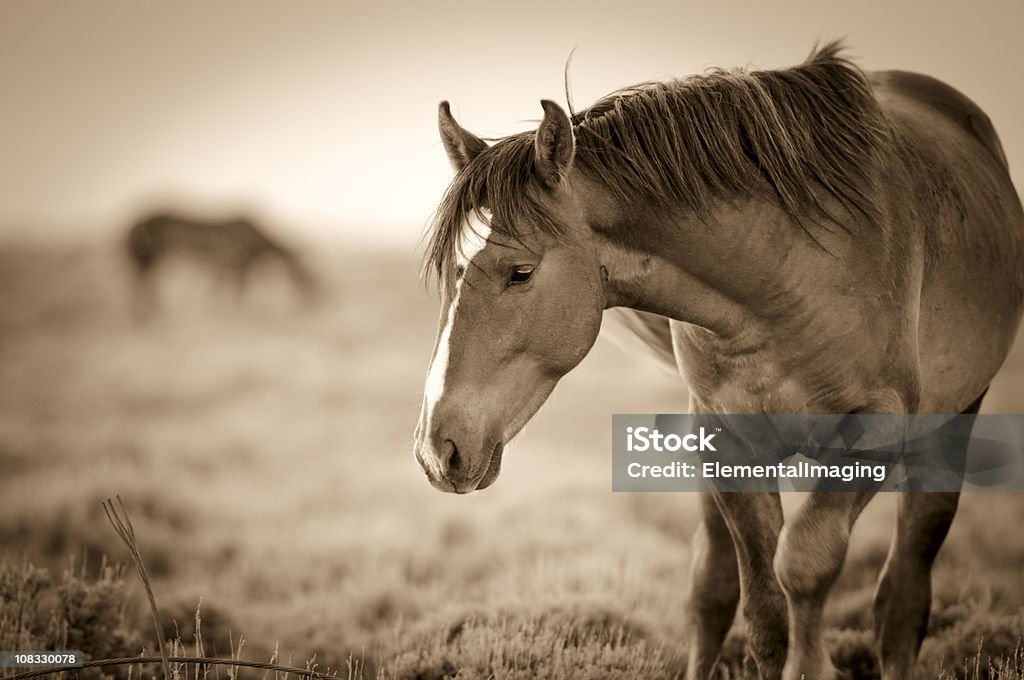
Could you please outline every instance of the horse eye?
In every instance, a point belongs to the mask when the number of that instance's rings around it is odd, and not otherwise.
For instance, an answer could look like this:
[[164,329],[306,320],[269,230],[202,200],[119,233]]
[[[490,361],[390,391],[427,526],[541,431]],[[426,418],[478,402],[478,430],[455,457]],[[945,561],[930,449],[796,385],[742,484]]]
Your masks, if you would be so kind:
[[515,268],[512,273],[510,278],[509,285],[513,285],[525,283],[529,281],[533,274],[535,268],[531,265],[520,265]]

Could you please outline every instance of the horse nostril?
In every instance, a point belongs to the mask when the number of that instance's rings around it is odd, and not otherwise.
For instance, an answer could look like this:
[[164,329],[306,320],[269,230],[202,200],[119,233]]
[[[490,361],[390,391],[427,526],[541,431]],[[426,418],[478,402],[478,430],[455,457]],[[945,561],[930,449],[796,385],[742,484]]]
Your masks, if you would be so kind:
[[445,458],[443,462],[443,466],[445,470],[454,472],[458,471],[462,463],[461,456],[454,442],[447,440],[445,442],[446,447]]

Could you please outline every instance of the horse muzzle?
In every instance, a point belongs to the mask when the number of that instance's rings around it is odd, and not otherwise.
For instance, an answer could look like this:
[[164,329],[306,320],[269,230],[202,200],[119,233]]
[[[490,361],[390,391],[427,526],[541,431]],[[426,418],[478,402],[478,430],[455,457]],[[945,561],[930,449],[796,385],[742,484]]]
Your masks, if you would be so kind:
[[488,453],[473,457],[483,462],[475,464],[457,444],[450,439],[433,438],[434,442],[429,442],[422,438],[418,438],[415,447],[415,457],[433,487],[439,490],[451,493],[464,494],[483,489],[493,484],[499,475],[504,447],[504,443],[499,441],[485,449]]

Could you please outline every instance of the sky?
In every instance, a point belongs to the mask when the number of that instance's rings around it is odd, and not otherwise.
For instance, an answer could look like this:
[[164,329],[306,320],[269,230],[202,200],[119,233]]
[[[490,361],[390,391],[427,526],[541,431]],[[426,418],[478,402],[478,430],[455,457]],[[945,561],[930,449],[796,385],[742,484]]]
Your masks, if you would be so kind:
[[816,40],[845,37],[856,60],[866,69],[899,68],[933,74],[962,90],[988,112],[1001,135],[1019,187],[1024,167],[1024,34],[1024,4],[1021,0],[945,2],[778,0],[771,2],[666,2],[590,0],[583,2],[354,2],[319,0],[88,0],[1,0],[0,15],[0,235],[64,236],[116,233],[140,212],[172,206],[201,215],[253,211],[281,230],[394,243],[415,243],[451,176],[436,130],[436,103],[447,98],[462,125],[482,136],[498,136],[535,126],[542,97],[563,102],[563,66],[573,48],[572,81],[574,103],[580,108],[614,89],[640,81],[686,75],[713,66],[782,67],[801,61]]

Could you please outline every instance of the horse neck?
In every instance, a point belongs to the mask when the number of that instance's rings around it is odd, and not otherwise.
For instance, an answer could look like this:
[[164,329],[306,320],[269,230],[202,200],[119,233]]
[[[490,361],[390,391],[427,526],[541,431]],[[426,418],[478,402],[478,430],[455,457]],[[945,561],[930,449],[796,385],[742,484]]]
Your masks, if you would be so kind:
[[796,290],[806,269],[802,264],[800,272],[788,264],[797,256],[802,262],[817,259],[827,266],[829,240],[834,236],[825,233],[825,244],[816,244],[805,235],[779,207],[760,201],[742,199],[715,201],[706,217],[631,209],[614,211],[615,218],[608,221],[609,211],[589,223],[610,225],[594,231],[607,277],[608,307],[624,306],[661,315],[700,326],[721,336],[741,335],[753,318],[771,314],[776,307],[781,315],[788,295]]

